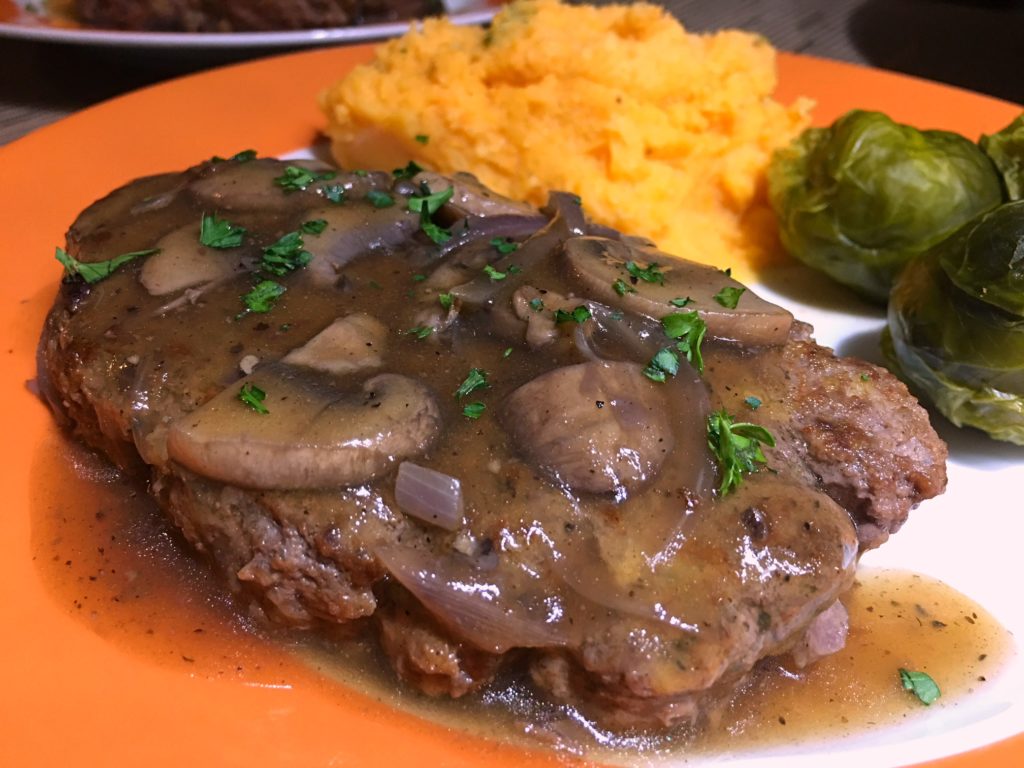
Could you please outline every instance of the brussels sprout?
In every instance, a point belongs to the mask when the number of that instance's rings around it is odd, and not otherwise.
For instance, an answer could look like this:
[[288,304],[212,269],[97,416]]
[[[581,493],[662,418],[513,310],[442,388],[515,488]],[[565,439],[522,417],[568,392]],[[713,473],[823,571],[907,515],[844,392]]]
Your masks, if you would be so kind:
[[889,301],[887,333],[882,347],[902,377],[939,409],[953,424],[977,427],[995,438],[1024,445],[1024,277],[1019,272],[1024,255],[1024,201],[1006,204],[975,219],[951,237],[911,262],[896,280]]
[[768,170],[769,196],[778,218],[782,243],[791,254],[872,300],[884,303],[897,274],[910,259],[941,241],[977,215],[1002,203],[1002,183],[993,163],[977,145],[957,134],[934,130],[921,131],[892,121],[881,113],[855,110],[846,114],[828,128],[809,128],[789,147],[776,152]]
[[981,137],[979,145],[995,164],[1003,178],[1007,199],[1012,201],[1024,198],[1024,113],[1005,128],[994,135]]

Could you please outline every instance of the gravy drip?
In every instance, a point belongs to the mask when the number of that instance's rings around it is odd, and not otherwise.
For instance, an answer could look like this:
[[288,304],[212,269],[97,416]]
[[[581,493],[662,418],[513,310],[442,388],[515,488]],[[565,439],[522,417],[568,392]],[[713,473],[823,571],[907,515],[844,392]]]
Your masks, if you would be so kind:
[[[342,684],[447,727],[455,727],[492,740],[535,745],[538,738],[564,750],[624,763],[637,755],[732,754],[780,746],[850,738],[928,716],[929,711],[956,706],[967,697],[983,693],[1014,652],[1012,637],[986,610],[941,582],[914,573],[862,570],[843,600],[851,616],[847,648],[801,671],[786,657],[763,660],[731,702],[701,732],[679,731],[657,736],[610,734],[577,717],[577,728],[544,729],[555,708],[532,693],[521,670],[507,675],[480,694],[460,700],[432,699],[397,684],[386,662],[371,642],[269,631],[255,624],[222,588],[207,566],[191,553],[145,493],[84,448],[54,433],[40,449],[32,476],[32,549],[40,575],[57,601],[84,626],[124,650],[189,674],[237,679],[241,683],[292,683],[308,675],[310,666]],[[899,685],[899,667],[928,672],[943,690],[940,700],[927,709]]]

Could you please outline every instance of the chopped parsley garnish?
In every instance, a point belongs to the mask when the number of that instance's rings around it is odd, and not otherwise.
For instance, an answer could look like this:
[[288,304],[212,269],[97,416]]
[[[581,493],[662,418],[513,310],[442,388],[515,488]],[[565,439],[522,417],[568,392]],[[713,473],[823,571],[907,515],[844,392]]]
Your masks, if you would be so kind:
[[739,287],[726,286],[719,291],[713,298],[722,306],[729,309],[735,309],[741,296],[747,288]]
[[649,283],[664,284],[664,276],[657,264],[652,262],[647,267],[642,268],[634,261],[628,261],[625,266],[628,273],[634,278]]
[[353,170],[353,174],[358,177],[363,178],[369,175],[368,171],[361,169]]
[[507,277],[508,273],[499,271],[491,265],[487,264],[483,268],[484,273],[487,274],[491,281],[498,281],[503,280]]
[[665,382],[669,375],[673,376],[678,373],[679,363],[679,359],[677,353],[671,348],[665,348],[658,352],[652,359],[648,366],[643,369],[643,374],[653,381],[661,383]]
[[416,142],[426,145],[429,141],[429,136],[425,134],[417,134],[414,138]]
[[413,161],[410,161],[405,167],[395,169],[391,172],[396,179],[411,178],[423,171],[423,168]]
[[450,293],[440,293],[438,297],[439,302],[443,309],[450,310],[453,305],[454,301],[453,295]]
[[671,313],[662,318],[662,326],[669,337],[677,340],[677,347],[698,372],[702,373],[704,368],[701,350],[701,346],[707,330],[705,323],[695,311]]
[[572,321],[581,324],[592,317],[591,310],[585,305],[579,305],[569,312],[559,309],[554,310],[554,319],[557,324]]
[[489,386],[487,382],[488,373],[484,370],[479,368],[472,368],[455,392],[455,398],[460,398],[468,396],[472,392]]
[[868,373],[861,373],[859,377],[861,381],[866,382],[870,381],[872,376]]
[[286,166],[282,175],[274,178],[273,182],[287,193],[304,190],[309,186],[318,181],[333,179],[336,175],[332,170],[319,173],[297,166]]
[[319,235],[327,228],[327,221],[324,219],[316,219],[304,222],[303,222],[300,228],[303,234]]
[[903,689],[912,692],[924,705],[930,705],[940,698],[941,692],[936,682],[926,673],[901,668],[898,670]]
[[463,415],[468,418],[476,420],[480,418],[486,409],[486,404],[478,400],[465,405],[463,409]]
[[251,291],[241,297],[246,309],[241,316],[249,312],[256,313],[265,313],[270,311],[278,299],[287,290],[284,286],[272,280],[263,280],[255,285]]
[[426,280],[427,276],[425,274],[417,273],[418,274],[413,274],[411,278],[414,283],[422,282]]
[[762,402],[758,397],[754,396],[749,396],[744,399],[745,404],[752,410],[757,410],[761,406]]
[[435,193],[431,193],[426,183],[421,184],[422,194],[411,196],[408,201],[408,209],[412,212],[421,213],[425,210],[430,215],[436,213],[444,204],[450,200],[454,193],[454,188],[450,186],[444,190]]
[[529,301],[529,306],[535,311],[542,311],[544,307],[544,303],[542,299],[537,296]]
[[80,276],[86,283],[94,284],[108,277],[119,268],[134,259],[158,253],[160,249],[156,248],[125,253],[105,261],[87,263],[79,261],[65,252],[62,248],[56,247],[56,258],[64,267],[66,277]]
[[636,289],[624,280],[620,279],[616,279],[612,285],[613,288],[618,295],[624,296],[628,293],[635,293]]
[[425,326],[418,326],[405,331],[406,335],[411,335],[418,339],[424,339],[431,335],[434,331],[434,327],[423,325]]
[[312,258],[311,254],[303,248],[304,244],[301,233],[297,231],[293,231],[282,236],[278,241],[264,249],[263,256],[259,266],[261,271],[265,271],[278,276],[282,276],[308,264]]
[[395,202],[391,194],[376,189],[367,191],[366,198],[375,208],[385,208],[393,206]]
[[343,186],[338,184],[324,186],[322,189],[323,195],[329,202],[340,205],[344,202],[345,196],[345,191]]
[[679,297],[670,299],[668,303],[673,306],[679,308],[685,307],[693,301],[690,297]]
[[238,152],[229,158],[224,158],[219,156],[215,156],[211,158],[210,162],[215,163],[233,161],[241,163],[250,161],[256,158],[258,152],[252,148]]
[[261,389],[250,382],[246,382],[240,389],[238,393],[238,399],[253,410],[260,414],[267,414],[270,412],[263,403],[266,397],[266,393]]
[[433,222],[431,217],[455,194],[452,186],[440,192],[430,193],[428,185],[422,183],[423,194],[411,196],[408,201],[408,211],[420,213],[420,223],[422,231],[436,244],[442,244],[451,238],[451,232]]
[[741,484],[742,475],[756,471],[757,465],[767,463],[761,445],[774,447],[775,441],[770,432],[761,426],[749,423],[735,422],[726,411],[720,410],[710,414],[707,421],[707,434],[708,446],[718,460],[722,480],[718,491],[724,496]]
[[505,359],[509,357],[512,353],[514,348],[510,347],[505,348],[505,349],[502,354],[502,358]]
[[505,255],[509,254],[515,251],[519,248],[519,244],[507,238],[495,237],[490,240],[489,244],[495,248],[500,254]]
[[199,240],[203,246],[219,249],[225,249],[239,247],[242,243],[243,238],[246,233],[246,229],[232,224],[226,220],[220,218],[215,214],[209,215],[203,214],[201,221]]

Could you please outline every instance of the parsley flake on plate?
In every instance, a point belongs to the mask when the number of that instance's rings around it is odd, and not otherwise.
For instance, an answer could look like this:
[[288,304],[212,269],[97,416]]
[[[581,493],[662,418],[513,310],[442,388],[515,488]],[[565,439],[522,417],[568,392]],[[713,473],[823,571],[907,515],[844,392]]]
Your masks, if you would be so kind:
[[430,336],[434,331],[433,327],[424,325],[412,328],[406,331],[406,335],[410,335],[421,340]]
[[911,692],[925,705],[930,705],[940,698],[941,692],[938,685],[927,673],[900,668],[898,671],[903,688]]
[[375,189],[371,189],[366,193],[366,198],[374,207],[379,209],[393,206],[395,203],[393,196],[387,192]]
[[303,234],[319,235],[327,228],[327,221],[324,219],[317,219],[308,221],[302,223],[300,229]]

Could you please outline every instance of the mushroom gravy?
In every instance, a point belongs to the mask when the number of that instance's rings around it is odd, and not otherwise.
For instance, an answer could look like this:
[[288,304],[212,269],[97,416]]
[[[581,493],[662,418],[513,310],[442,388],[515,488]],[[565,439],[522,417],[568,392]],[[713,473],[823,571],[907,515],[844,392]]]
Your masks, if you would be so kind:
[[[402,681],[429,694],[460,697],[482,689],[524,658],[533,686],[612,731],[682,726],[718,710],[761,658],[789,653],[805,664],[842,647],[846,629],[841,596],[853,582],[859,552],[882,543],[918,502],[943,491],[946,450],[920,407],[888,372],[814,345],[807,328],[714,268],[674,260],[647,242],[591,225],[574,197],[554,192],[545,212],[495,196],[468,176],[333,172],[320,166],[244,158],[215,162],[129,184],[85,210],[69,231],[66,278],[40,343],[40,385],[58,415],[82,438],[141,480],[191,544],[209,557],[254,618],[290,627],[334,632],[348,625],[373,635]],[[134,256],[115,270],[101,265],[126,253]]]
[[[241,684],[301,684],[308,669],[447,727],[455,727],[491,739],[535,744],[539,734],[529,727],[528,716],[545,708],[514,677],[461,701],[435,699],[395,688],[393,676],[378,651],[365,641],[316,639],[304,633],[274,636],[246,615],[244,605],[224,593],[207,564],[195,558],[146,494],[99,458],[63,436],[49,432],[39,450],[31,479],[32,549],[38,572],[55,600],[88,629],[126,651],[191,675],[237,680]],[[563,733],[562,748],[599,750],[603,760],[627,762],[641,749],[667,755],[685,753],[710,756],[860,737],[884,728],[921,719],[938,709],[953,707],[991,686],[1014,651],[1012,637],[980,606],[938,581],[901,571],[862,571],[844,600],[852,621],[846,648],[801,671],[784,658],[762,663],[737,697],[702,731],[645,740],[605,735],[606,743],[569,741],[580,733]],[[942,688],[941,700],[927,709],[899,686],[898,667],[927,671]]]

